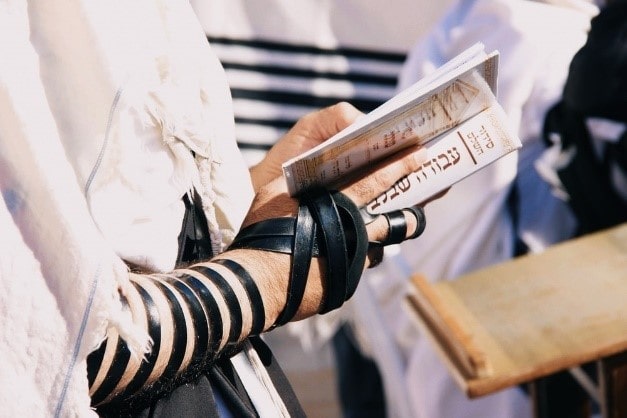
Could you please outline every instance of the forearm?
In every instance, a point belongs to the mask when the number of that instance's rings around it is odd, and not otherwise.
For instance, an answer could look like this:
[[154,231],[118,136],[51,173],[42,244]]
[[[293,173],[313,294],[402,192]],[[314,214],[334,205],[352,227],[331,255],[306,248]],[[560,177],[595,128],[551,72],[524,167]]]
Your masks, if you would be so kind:
[[[417,169],[423,160],[410,148],[389,161],[373,167],[371,174],[346,186],[339,192],[316,189],[302,194],[298,200],[288,196],[284,180],[277,178],[259,189],[242,228],[229,250],[209,261],[161,275],[133,275],[134,289],[124,296],[136,323],[143,324],[154,342],[152,350],[142,362],[131,356],[125,344],[113,331],[102,348],[89,357],[90,390],[94,405],[127,398],[139,392],[153,393],[206,368],[220,355],[233,349],[248,336],[261,333],[273,326],[339,308],[354,292],[364,267],[368,267],[367,252],[370,241],[379,253],[384,245],[395,244],[414,233],[403,212],[396,213],[393,220],[382,217],[366,226],[358,209],[390,187],[401,177]],[[410,220],[417,220],[419,215],[415,214]]]
[[[290,259],[289,255],[266,251],[244,250],[233,250],[223,255],[236,261],[246,268],[255,278],[264,302],[266,322],[264,330],[269,329],[274,323],[286,304],[288,281],[288,275]],[[306,284],[306,288],[303,299],[294,320],[304,319],[317,313],[324,293],[324,287],[325,279],[323,275],[324,258],[313,258]]]
[[[145,328],[153,342],[152,351],[143,359],[131,354],[126,345],[113,329],[100,349],[92,354],[89,359],[90,394],[94,405],[129,398],[147,388],[155,391],[208,366],[223,352],[228,351],[249,336],[263,332],[273,325],[286,302],[289,255],[251,250],[231,250],[208,262],[195,264],[184,269],[178,269],[169,274],[131,275],[133,286],[124,297],[135,322]],[[314,262],[311,267],[306,294],[296,317],[300,318],[314,314],[318,309],[322,287],[318,263]]]

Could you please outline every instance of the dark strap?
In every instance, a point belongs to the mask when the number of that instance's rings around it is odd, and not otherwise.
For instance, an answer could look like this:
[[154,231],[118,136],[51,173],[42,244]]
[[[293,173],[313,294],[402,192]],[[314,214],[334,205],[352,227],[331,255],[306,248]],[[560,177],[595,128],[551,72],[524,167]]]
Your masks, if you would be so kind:
[[389,229],[388,237],[385,242],[390,245],[401,243],[405,240],[407,232],[407,223],[405,219],[405,216],[402,210],[388,212],[383,215],[387,221]]
[[197,271],[209,278],[216,286],[222,295],[230,313],[230,327],[228,339],[229,343],[236,343],[241,335],[243,318],[242,317],[242,311],[236,293],[222,276],[213,270],[201,265],[195,265],[190,267],[191,270]]
[[[282,218],[274,218],[261,221],[243,228],[238,232],[236,240],[230,245],[229,249],[242,248],[257,249],[287,254],[292,254],[294,246],[294,239],[297,229],[297,219],[290,217],[284,217]],[[320,250],[316,239],[313,242],[312,256],[316,257],[320,256]]]
[[161,349],[161,334],[160,315],[157,307],[149,293],[135,282],[131,282],[138,291],[144,301],[148,322],[148,330],[152,340],[152,348],[150,352],[146,354],[146,358],[142,362],[138,371],[123,393],[119,398],[125,399],[140,391],[144,386],[150,375],[155,365]]
[[249,335],[257,335],[263,332],[265,323],[265,311],[262,297],[253,279],[247,271],[238,263],[229,259],[217,259],[212,262],[222,265],[229,269],[233,273],[244,288],[248,297],[250,303],[252,315],[252,323]]
[[176,276],[163,278],[164,280],[178,290],[183,297],[190,311],[194,328],[194,350],[190,364],[193,365],[203,364],[207,356],[207,351],[209,339],[209,322],[205,311],[202,306],[202,303],[198,296],[189,285]]
[[206,310],[210,327],[210,332],[208,345],[211,353],[217,353],[219,350],[223,336],[223,323],[219,307],[213,295],[202,281],[195,277],[188,274],[180,273],[176,276],[191,288],[192,288],[199,298]]
[[181,230],[178,237],[179,247],[177,258],[177,266],[182,266],[194,262],[210,259],[213,255],[206,216],[204,214],[200,197],[195,190],[191,197],[187,193],[182,197],[185,205],[185,212]]
[[319,257],[320,251],[317,235],[317,227],[311,215],[308,207],[300,204],[297,219],[289,217],[268,219],[251,225],[241,230],[229,248],[246,248],[277,252],[293,255],[290,268],[290,278],[288,284],[286,304],[275,322],[274,326],[282,325],[290,321],[296,313],[304,295],[312,257]]
[[403,210],[407,210],[413,213],[416,219],[417,224],[415,230],[413,234],[406,238],[407,240],[414,239],[420,236],[424,231],[426,227],[426,217],[423,208],[418,206],[411,206],[403,209]]
[[301,205],[295,225],[296,225],[293,238],[293,255],[290,268],[290,277],[287,290],[286,305],[275,322],[275,325],[282,325],[290,321],[295,315],[304,296],[309,271],[317,240],[315,239],[317,228],[312,218],[308,207]]
[[274,326],[285,324],[294,317],[303,299],[312,257],[326,257],[326,273],[327,281],[321,309],[322,314],[341,306],[355,291],[363,270],[368,247],[366,228],[360,212],[354,203],[344,195],[338,192],[331,193],[324,189],[315,189],[307,191],[301,195],[298,216],[294,218],[275,218],[262,221],[242,229],[229,248],[249,248],[291,254],[292,256],[286,303]]
[[319,312],[323,314],[342,305],[346,298],[346,288],[348,272],[348,255],[345,240],[344,229],[335,202],[329,193],[324,193],[316,190],[302,194],[301,202],[310,208],[311,214],[317,224],[321,226],[321,233],[326,255],[326,286],[323,298],[322,307]]
[[366,227],[362,216],[355,203],[342,193],[336,192],[332,195],[344,227],[345,241],[349,261],[348,274],[346,282],[345,300],[348,300],[355,292],[363,272],[368,250],[368,239]]
[[168,361],[162,375],[159,380],[165,382],[169,382],[176,376],[183,361],[188,338],[185,317],[181,306],[173,291],[161,282],[154,280],[153,284],[159,288],[168,301],[169,308],[172,312],[172,316],[174,331],[174,338]]
[[111,365],[103,381],[99,387],[91,397],[93,405],[97,405],[106,399],[106,398],[115,388],[123,375],[131,356],[131,354],[126,344],[122,338],[118,336],[116,352],[121,354],[117,357],[119,361]]
[[258,417],[253,405],[238,375],[232,365],[229,358],[225,358],[218,361],[215,366],[209,370],[209,375],[212,383],[222,396],[233,416],[245,418],[247,417],[254,418]]

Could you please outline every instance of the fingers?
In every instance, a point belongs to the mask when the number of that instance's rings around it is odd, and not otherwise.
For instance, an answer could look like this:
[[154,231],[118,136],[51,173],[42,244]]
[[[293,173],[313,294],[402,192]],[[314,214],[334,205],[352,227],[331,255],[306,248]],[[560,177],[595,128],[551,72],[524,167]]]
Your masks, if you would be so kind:
[[262,161],[251,168],[251,174],[254,188],[257,192],[261,187],[282,174],[281,164],[286,161],[318,145],[348,126],[363,114],[350,104],[343,102],[311,113],[300,118],[298,122],[271,148]]
[[336,104],[308,114],[302,117],[293,128],[308,133],[309,136],[324,140],[334,135],[354,122],[359,117],[364,114],[347,102],[341,102]]
[[[419,147],[411,147],[375,166],[369,174],[344,186],[341,191],[355,203],[358,207],[362,207],[388,190],[400,179],[417,170],[423,164],[427,157],[426,149]],[[370,241],[384,241],[389,234],[390,228],[389,224],[384,217],[380,216],[367,225],[367,230]],[[406,220],[407,230],[412,231],[408,234],[412,235],[415,230],[418,223],[415,216],[411,216]]]
[[415,171],[424,163],[427,157],[426,149],[419,147],[412,147],[403,151],[379,164],[375,165],[369,174],[344,186],[341,191],[355,202],[358,207],[363,206],[391,188],[397,181]]

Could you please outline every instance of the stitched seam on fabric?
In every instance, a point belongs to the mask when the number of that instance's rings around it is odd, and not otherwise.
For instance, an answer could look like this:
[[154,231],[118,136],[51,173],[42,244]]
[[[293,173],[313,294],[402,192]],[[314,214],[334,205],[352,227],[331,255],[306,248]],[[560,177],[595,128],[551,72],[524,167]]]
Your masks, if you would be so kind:
[[111,106],[109,113],[105,131],[105,135],[103,141],[102,146],[97,159],[85,185],[84,194],[87,195],[92,182],[96,175],[100,167],[107,147],[113,116],[117,108],[123,89],[124,88],[120,88],[116,93]]
[[55,410],[54,418],[59,418],[63,404],[66,397],[70,379],[73,372],[81,345],[82,339],[87,325],[87,321],[92,308],[98,283],[101,270],[101,266],[99,266],[94,275],[94,279],[92,282],[88,300],[84,311],[81,323],[72,355],[72,357],[69,363],[59,401]]

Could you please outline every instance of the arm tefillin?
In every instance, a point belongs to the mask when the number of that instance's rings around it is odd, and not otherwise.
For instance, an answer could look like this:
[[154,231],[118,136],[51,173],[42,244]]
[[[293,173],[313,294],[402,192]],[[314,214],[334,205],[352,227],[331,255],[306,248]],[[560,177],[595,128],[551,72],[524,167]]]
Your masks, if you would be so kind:
[[[143,359],[131,353],[125,342],[113,329],[101,346],[88,357],[88,377],[93,405],[104,411],[149,402],[179,383],[191,380],[204,370],[220,356],[233,352],[244,337],[261,333],[265,323],[264,307],[260,292],[250,274],[239,264],[231,260],[216,260],[212,262],[195,264],[186,269],[179,269],[169,274],[135,275],[131,277],[134,294],[126,300],[132,311],[145,319],[145,325],[152,342],[151,350]],[[250,325],[244,329],[244,322]]]
[[[106,341],[88,357],[88,376],[93,405],[103,410],[148,402],[178,384],[192,379],[223,355],[230,355],[247,336],[261,334],[265,328],[266,314],[261,294],[253,278],[243,266],[226,257],[173,270],[170,274],[131,275],[132,289],[126,300],[135,319],[142,318],[152,342],[152,349],[143,359],[131,353],[125,343],[113,329]],[[381,242],[369,242],[364,218],[358,207],[346,195],[318,188],[301,193],[297,216],[268,219],[243,228],[228,249],[251,249],[283,253],[291,255],[286,303],[272,327],[283,325],[294,318],[303,300],[312,259],[318,257],[325,263],[326,283],[319,313],[325,313],[338,308],[354,294],[364,269],[369,248],[397,243],[406,239],[407,229],[403,211],[409,210],[418,220],[418,229],[408,238],[414,238],[424,231],[424,214],[420,208],[409,208],[383,215],[387,219],[389,230],[388,238]]]

